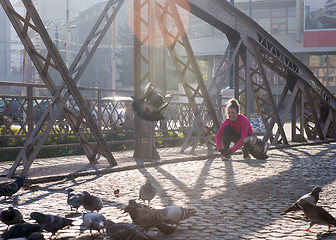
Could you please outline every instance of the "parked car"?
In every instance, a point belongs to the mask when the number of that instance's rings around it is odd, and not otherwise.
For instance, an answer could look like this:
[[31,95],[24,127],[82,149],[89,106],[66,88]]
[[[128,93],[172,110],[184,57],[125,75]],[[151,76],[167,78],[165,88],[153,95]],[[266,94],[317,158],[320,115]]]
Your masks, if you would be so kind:
[[[33,116],[35,116],[36,123],[38,121],[39,121],[44,111],[46,111],[48,109],[50,102],[46,100],[42,101],[40,101],[34,102],[33,107]],[[64,118],[64,116],[62,112],[58,118],[58,120],[63,120]]]
[[[109,125],[113,123],[115,123],[119,125],[123,124],[127,118],[127,114],[131,113],[130,107],[133,100],[131,97],[105,97],[107,98],[103,98],[103,101],[101,105],[101,111],[103,124],[105,124]],[[98,106],[96,106],[96,107],[92,109],[92,114],[95,119],[98,119],[99,110],[98,112]]]
[[5,110],[5,104],[3,100],[0,100],[0,114],[3,114]]
[[47,101],[37,101],[39,102],[34,102],[33,105],[33,116],[35,116],[35,118],[33,118],[37,121],[36,122],[40,120],[41,117],[43,112],[48,108],[49,104],[49,102]]
[[20,122],[22,122],[23,118],[23,112],[22,103],[18,101],[20,100],[14,99],[5,99],[4,101],[3,99],[4,107],[3,115],[11,118],[15,121]]

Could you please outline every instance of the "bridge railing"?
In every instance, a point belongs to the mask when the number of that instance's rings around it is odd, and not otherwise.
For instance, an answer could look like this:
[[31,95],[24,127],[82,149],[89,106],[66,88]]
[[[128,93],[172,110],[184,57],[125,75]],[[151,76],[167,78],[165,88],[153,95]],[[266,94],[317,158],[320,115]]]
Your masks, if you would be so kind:
[[[25,140],[33,130],[43,111],[50,107],[51,97],[44,85],[6,82],[0,82],[0,88],[7,89],[6,94],[0,94],[0,152],[7,151],[20,150],[23,145]],[[132,99],[133,91],[127,90],[117,90],[92,87],[78,87],[83,95],[88,107],[111,148],[115,145],[126,144],[134,144],[133,134],[134,132],[134,113],[132,109]],[[179,94],[173,94],[173,98],[165,111],[167,119],[157,122],[155,129],[157,137],[156,142],[181,140],[183,142],[185,135],[193,124],[194,114],[190,106],[187,102],[179,101],[181,99],[186,99],[185,95]],[[58,118],[55,125],[48,135],[52,137],[59,137],[74,136],[74,133],[64,118],[62,113]],[[59,144],[45,144],[44,149],[53,148],[59,148],[73,146],[79,146],[75,139],[74,142],[70,142]],[[67,104],[70,110],[74,112],[79,110],[74,100],[70,98]],[[89,138],[90,134],[90,130],[83,125],[81,126],[83,131]],[[223,111],[223,106],[215,106],[219,113]],[[208,114],[205,110],[202,114]]]

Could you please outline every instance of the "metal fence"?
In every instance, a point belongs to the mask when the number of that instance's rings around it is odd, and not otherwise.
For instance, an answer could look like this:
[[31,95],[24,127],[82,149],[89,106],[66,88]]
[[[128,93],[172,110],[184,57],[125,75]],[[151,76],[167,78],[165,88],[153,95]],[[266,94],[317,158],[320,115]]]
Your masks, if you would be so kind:
[[[51,96],[43,85],[18,83],[0,82],[1,89],[9,89],[7,94],[0,94],[0,151],[6,151],[19,150],[23,145],[25,140],[32,131],[41,116],[43,111],[51,106],[50,104]],[[125,90],[118,90],[98,88],[91,88],[79,87],[80,90],[99,128],[108,142],[109,146],[124,144],[134,144],[133,134],[134,130],[134,114],[132,108],[132,99],[133,91]],[[166,119],[157,122],[155,129],[157,137],[157,142],[162,141],[174,141],[178,140],[183,141],[185,135],[193,124],[194,114],[189,104],[184,102],[179,101],[179,99],[186,99],[185,95],[178,94],[174,94],[173,98],[168,106],[165,110]],[[62,113],[49,134],[50,137],[57,137],[74,136],[74,133],[67,123]],[[80,146],[74,137],[74,142],[46,144],[42,148],[61,148],[65,146]],[[70,110],[75,112],[79,110],[74,100],[70,98],[67,104]],[[89,137],[91,132],[83,125],[81,130]],[[222,106],[216,107],[220,115],[222,115]],[[206,110],[201,110],[202,115],[208,114]]]

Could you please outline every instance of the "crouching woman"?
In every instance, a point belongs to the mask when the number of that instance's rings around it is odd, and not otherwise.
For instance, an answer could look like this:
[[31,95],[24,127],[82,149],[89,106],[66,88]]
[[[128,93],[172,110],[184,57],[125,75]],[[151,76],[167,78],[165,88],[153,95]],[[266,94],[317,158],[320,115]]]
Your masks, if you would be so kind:
[[[240,105],[236,99],[231,99],[227,102],[226,111],[226,118],[222,124],[216,136],[216,140],[217,150],[221,152],[222,155],[226,158],[230,158],[231,154],[236,151],[243,146],[243,141],[248,135],[253,135],[253,131],[250,122],[248,118],[240,113]],[[243,147],[244,158],[249,158],[249,153]],[[230,148],[231,141],[234,145]],[[223,141],[223,146],[221,145]]]

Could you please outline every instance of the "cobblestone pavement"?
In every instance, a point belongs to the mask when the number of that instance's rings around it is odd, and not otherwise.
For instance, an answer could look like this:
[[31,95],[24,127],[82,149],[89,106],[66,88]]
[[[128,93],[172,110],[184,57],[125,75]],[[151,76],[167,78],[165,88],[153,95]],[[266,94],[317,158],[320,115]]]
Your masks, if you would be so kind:
[[[107,218],[116,222],[131,222],[129,215],[123,212],[123,208],[130,199],[137,199],[140,185],[144,183],[146,178],[152,179],[157,190],[157,194],[150,204],[155,208],[160,208],[172,204],[185,207],[191,207],[197,210],[196,215],[182,222],[175,233],[169,236],[165,236],[154,229],[149,231],[149,235],[155,239],[285,239],[336,239],[336,232],[327,233],[328,226],[314,225],[309,232],[305,231],[309,225],[302,212],[288,213],[283,216],[279,213],[302,195],[310,191],[314,186],[318,185],[322,187],[319,204],[336,217],[336,166],[335,162],[336,142],[327,144],[299,146],[282,149],[275,149],[269,150],[269,160],[243,160],[241,154],[232,156],[232,160],[224,161],[217,155],[202,158],[187,159],[179,162],[167,161],[163,164],[147,166],[142,163],[145,167],[131,168],[106,174],[90,175],[70,179],[66,178],[57,181],[33,183],[28,187],[19,191],[15,196],[15,200],[0,200],[1,209],[13,205],[21,211],[28,222],[32,222],[29,218],[30,212],[36,211],[68,217],[74,220],[74,226],[59,231],[58,239],[91,239],[90,232],[82,225],[81,214],[72,212],[66,203],[66,189],[70,187],[78,191],[86,191],[100,196],[104,203],[104,207],[101,211]],[[108,235],[100,236],[95,231],[96,239],[108,239]],[[116,197],[112,192],[120,188],[120,196]],[[50,234],[45,232],[44,236],[49,238]],[[60,163],[66,158],[59,158]],[[0,228],[6,228],[1,223]],[[176,156],[171,154],[170,159]],[[37,168],[31,170],[37,172]],[[83,210],[82,206],[79,211]]]

